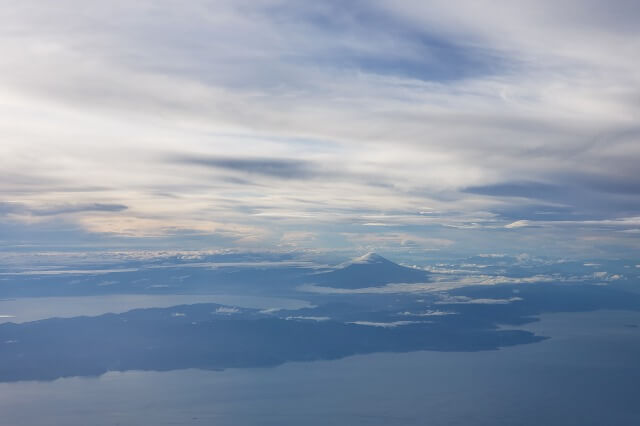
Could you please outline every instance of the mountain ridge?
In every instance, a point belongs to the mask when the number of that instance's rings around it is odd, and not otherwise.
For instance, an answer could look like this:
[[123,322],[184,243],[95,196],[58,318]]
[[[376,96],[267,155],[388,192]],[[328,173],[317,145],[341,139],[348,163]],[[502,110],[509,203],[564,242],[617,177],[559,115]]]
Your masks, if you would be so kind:
[[425,271],[399,265],[374,252],[369,252],[362,256],[355,258],[348,262],[341,264],[335,270],[318,274],[313,277],[314,283],[336,288],[356,289],[361,288],[381,286],[392,283],[408,283],[425,282],[429,280],[429,273]]

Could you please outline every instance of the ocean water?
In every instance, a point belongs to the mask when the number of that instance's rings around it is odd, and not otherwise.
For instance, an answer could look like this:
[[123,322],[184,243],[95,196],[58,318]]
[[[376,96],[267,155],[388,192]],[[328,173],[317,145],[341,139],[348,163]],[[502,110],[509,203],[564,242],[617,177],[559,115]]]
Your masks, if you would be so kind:
[[528,325],[527,329],[552,338],[538,343],[481,352],[417,352],[396,354],[382,353],[350,357],[340,360],[285,364],[275,368],[233,369],[222,371],[183,370],[166,372],[136,371],[106,374],[95,378],[68,378],[47,382],[0,383],[1,424],[11,425],[408,425],[640,425],[640,312],[598,311],[584,313],[543,314],[540,322]]
[[22,298],[0,299],[0,323],[10,322],[19,323],[39,320],[54,317],[67,318],[79,316],[95,316],[107,313],[122,313],[133,309],[148,308],[162,308],[185,304],[208,303],[214,303],[245,308],[264,309],[298,309],[313,306],[304,300],[276,297],[232,295],[227,294],[183,295],[173,295],[119,294],[117,295],[54,297],[28,297]]

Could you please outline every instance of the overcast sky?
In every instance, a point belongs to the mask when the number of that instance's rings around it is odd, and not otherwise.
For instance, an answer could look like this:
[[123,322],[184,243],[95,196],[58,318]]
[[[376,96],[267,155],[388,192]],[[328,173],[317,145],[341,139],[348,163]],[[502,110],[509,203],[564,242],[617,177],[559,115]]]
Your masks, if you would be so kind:
[[92,247],[291,249],[539,253],[565,256],[626,255],[640,249],[640,8],[638,1],[399,1],[182,1],[0,0],[0,243],[5,250]]

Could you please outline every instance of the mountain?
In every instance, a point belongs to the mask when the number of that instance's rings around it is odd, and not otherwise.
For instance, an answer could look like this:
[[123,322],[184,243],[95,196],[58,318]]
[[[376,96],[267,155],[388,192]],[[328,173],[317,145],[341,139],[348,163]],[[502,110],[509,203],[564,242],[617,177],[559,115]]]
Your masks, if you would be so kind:
[[375,253],[368,253],[363,256],[357,258],[333,271],[323,273],[313,276],[313,282],[320,285],[341,288],[353,289],[385,285],[391,283],[408,283],[425,282],[429,280],[429,274],[425,271],[401,266]]

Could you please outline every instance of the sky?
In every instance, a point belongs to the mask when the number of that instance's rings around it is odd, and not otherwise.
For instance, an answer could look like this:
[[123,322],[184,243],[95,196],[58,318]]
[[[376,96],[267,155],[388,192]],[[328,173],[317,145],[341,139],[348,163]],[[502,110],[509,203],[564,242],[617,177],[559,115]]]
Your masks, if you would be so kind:
[[338,1],[304,2],[271,0],[183,1],[0,0],[0,244],[2,250],[179,249],[296,250],[415,253],[528,253],[570,257],[633,256],[640,248],[640,45],[640,5],[635,1],[407,1]]

